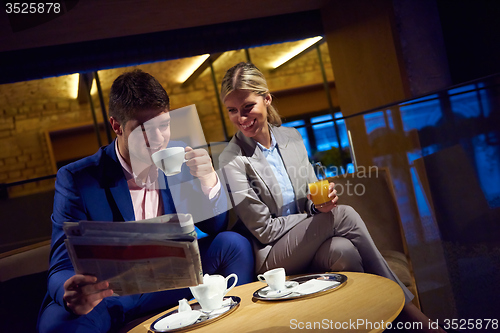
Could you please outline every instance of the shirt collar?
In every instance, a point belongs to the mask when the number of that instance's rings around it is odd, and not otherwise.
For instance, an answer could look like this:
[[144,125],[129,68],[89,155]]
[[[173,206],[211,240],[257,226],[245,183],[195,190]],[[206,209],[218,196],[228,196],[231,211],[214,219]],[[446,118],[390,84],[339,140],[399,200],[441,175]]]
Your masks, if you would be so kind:
[[124,159],[121,155],[118,148],[117,140],[115,140],[115,148],[118,159],[123,170],[127,181],[130,185],[130,180],[131,182],[132,178],[136,185],[142,188],[154,188],[155,186],[158,175],[158,170],[155,168],[151,168],[152,171],[149,174],[145,182],[141,181]]
[[276,148],[277,144],[275,137],[272,131],[270,129],[271,139],[271,145],[269,149],[263,146],[263,145],[256,141],[257,144],[261,150],[261,151],[266,152],[264,151],[269,151],[271,152]]

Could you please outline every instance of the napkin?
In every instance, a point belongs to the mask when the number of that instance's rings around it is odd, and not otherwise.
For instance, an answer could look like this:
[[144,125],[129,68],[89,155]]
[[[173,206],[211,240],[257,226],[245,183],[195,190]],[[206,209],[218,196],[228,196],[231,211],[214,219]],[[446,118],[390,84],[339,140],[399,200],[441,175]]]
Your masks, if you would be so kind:
[[179,299],[179,303],[178,312],[183,312],[192,311],[192,309],[187,300],[185,298],[180,300]]
[[306,282],[299,285],[297,290],[296,291],[297,293],[304,294],[310,294],[318,292],[326,288],[332,287],[340,284],[341,283],[337,281],[321,280],[315,279],[311,279]]

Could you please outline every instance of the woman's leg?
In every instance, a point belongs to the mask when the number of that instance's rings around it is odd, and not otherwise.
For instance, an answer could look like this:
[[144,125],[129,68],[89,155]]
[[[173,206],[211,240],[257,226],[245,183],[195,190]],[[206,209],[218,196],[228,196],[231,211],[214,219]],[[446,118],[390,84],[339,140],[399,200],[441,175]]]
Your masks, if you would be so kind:
[[335,236],[343,237],[351,241],[356,247],[362,259],[363,267],[365,272],[374,274],[388,278],[394,281],[400,285],[405,295],[405,299],[406,303],[411,302],[414,296],[390,269],[387,263],[378,250],[371,237],[367,229],[365,224],[359,215],[351,206],[340,205],[332,210],[333,215],[327,214],[319,214],[331,217],[331,222],[335,231]]
[[322,272],[331,271],[336,272],[341,271],[362,272],[364,271],[361,257],[354,244],[347,239],[342,237],[332,237],[324,242],[317,251],[313,259],[309,270],[313,272]]
[[341,267],[345,267],[346,269],[358,271],[362,270],[361,259],[356,248],[349,240],[339,237],[334,237],[335,232],[332,222],[333,214],[319,214],[308,218],[298,224],[274,244],[264,264],[259,273],[265,272],[267,270],[278,267],[284,267],[288,274],[295,274],[304,273],[310,270],[321,271],[329,271],[336,270]]
[[[334,237],[345,238],[353,244],[361,258],[364,271],[370,273],[386,277],[398,283],[404,291],[406,302],[412,301],[413,297],[411,293],[390,269],[375,245],[364,223],[358,213],[351,206],[339,205],[329,213],[321,213],[308,218],[301,222],[275,243],[259,273],[277,267],[284,267],[288,274],[304,273],[313,262],[314,257],[324,242]],[[354,256],[352,249],[345,248],[338,251],[350,252],[346,256]],[[331,258],[339,257],[338,253]]]

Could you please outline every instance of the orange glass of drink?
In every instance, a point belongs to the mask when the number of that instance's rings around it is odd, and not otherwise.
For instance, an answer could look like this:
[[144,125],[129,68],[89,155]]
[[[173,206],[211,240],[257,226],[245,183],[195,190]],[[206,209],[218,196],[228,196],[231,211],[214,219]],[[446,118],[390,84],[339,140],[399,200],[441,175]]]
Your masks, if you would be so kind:
[[331,200],[328,196],[329,192],[329,182],[326,175],[325,169],[320,162],[312,163],[313,169],[319,181],[312,183],[308,183],[309,191],[312,200],[315,205],[320,205],[325,203]]
[[323,204],[331,200],[328,196],[329,192],[329,182],[326,178],[325,180],[321,180],[317,182],[311,183],[308,184],[309,188],[309,193],[311,194],[311,198],[314,204],[318,206],[319,205]]

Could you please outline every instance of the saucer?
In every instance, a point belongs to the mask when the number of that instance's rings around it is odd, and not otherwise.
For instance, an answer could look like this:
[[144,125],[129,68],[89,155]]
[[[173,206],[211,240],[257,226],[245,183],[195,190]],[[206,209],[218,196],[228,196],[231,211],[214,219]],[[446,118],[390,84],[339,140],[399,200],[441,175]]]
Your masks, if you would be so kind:
[[156,332],[166,332],[188,326],[194,324],[202,314],[201,312],[196,310],[188,311],[178,312],[165,317],[158,321],[154,324],[154,328]]
[[302,275],[288,279],[286,283],[296,282],[300,284],[290,292],[282,292],[278,294],[275,292],[268,295],[270,288],[267,286],[260,288],[253,293],[253,298],[257,300],[268,301],[285,301],[302,298],[315,297],[324,293],[335,291],[345,285],[348,279],[346,275],[335,273],[324,273],[320,274],[316,274]]
[[290,294],[295,291],[296,291],[299,285],[299,282],[295,281],[285,281],[285,289],[283,290],[272,290],[269,286],[265,287],[258,291],[259,296],[267,298],[276,298],[283,297]]
[[215,317],[220,315],[231,309],[231,307],[234,303],[233,299],[231,298],[225,298],[222,303],[222,305],[220,308],[212,310],[204,310],[202,307],[200,311],[202,312],[202,313],[211,317]]
[[[209,324],[226,317],[235,311],[238,307],[241,301],[240,297],[234,296],[225,296],[222,308],[207,313],[203,312],[199,303],[189,303],[193,311],[188,311],[178,312],[178,307],[173,308],[154,321],[149,327],[149,331],[157,333],[162,332],[179,332],[194,329]],[[196,313],[197,319],[191,322],[194,318],[187,318],[192,312]],[[181,322],[177,322],[180,318]]]

